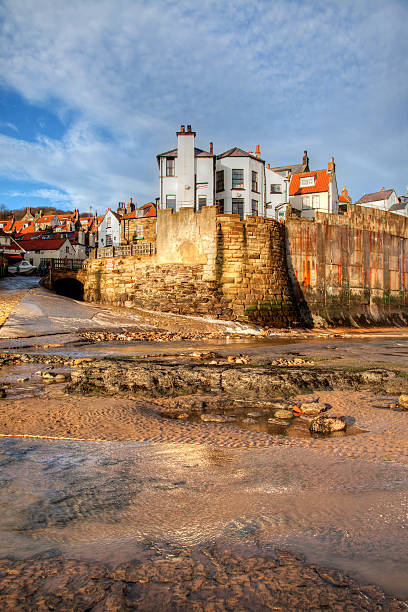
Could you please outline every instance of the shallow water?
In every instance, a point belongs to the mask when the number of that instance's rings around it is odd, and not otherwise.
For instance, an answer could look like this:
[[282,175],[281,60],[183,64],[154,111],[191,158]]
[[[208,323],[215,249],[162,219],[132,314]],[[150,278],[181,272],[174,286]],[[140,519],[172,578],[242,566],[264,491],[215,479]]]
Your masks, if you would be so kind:
[[377,464],[320,456],[317,452],[291,448],[243,449],[219,449],[188,445],[143,445],[132,443],[88,443],[18,440],[0,440],[0,556],[23,558],[45,550],[55,550],[74,558],[94,559],[113,564],[132,558],[147,545],[164,542],[190,546],[212,543],[266,547],[277,546],[304,553],[309,560],[345,569],[359,580],[381,584],[390,594],[408,596],[408,549],[407,544],[408,470],[402,466]]

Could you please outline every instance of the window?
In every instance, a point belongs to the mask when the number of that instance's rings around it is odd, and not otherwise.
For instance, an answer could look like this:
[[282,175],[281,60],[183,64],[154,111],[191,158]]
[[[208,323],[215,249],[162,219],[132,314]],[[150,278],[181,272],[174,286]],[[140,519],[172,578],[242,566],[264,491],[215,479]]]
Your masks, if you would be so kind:
[[300,187],[302,187],[313,186],[315,183],[315,176],[310,176],[312,177],[301,177],[300,180]]
[[198,199],[198,209],[199,211],[204,207],[202,206],[206,206],[207,201],[206,197],[200,196]]
[[282,193],[282,185],[280,184],[271,184],[270,189],[270,193]]
[[232,214],[239,214],[241,220],[243,220],[244,200],[241,198],[233,198],[232,201]]
[[256,171],[252,171],[252,191],[254,192],[258,192],[258,174]]
[[216,190],[217,192],[224,191],[224,170],[221,170],[216,172]]
[[167,157],[166,160],[166,176],[171,177],[175,176],[175,158],[173,157]]
[[166,208],[168,209],[172,209],[174,212],[176,209],[176,196],[174,195],[167,195],[166,198]]
[[70,251],[69,246],[66,246],[66,253],[68,254]]
[[217,213],[220,214],[224,214],[224,200],[222,199],[219,200],[218,199],[216,203],[217,207]]
[[112,235],[110,234],[106,234],[106,246],[112,246]]
[[313,195],[312,198],[312,207],[315,209],[319,208],[320,204],[320,196],[318,195]]
[[109,217],[107,217],[106,222],[106,227],[107,229],[111,228],[111,218]]
[[137,212],[137,218],[142,218],[144,215],[144,210],[140,209],[138,209]]
[[136,227],[135,234],[135,238],[138,239],[143,239],[144,237],[144,229],[143,225],[137,225]]
[[252,200],[251,205],[252,215],[257,216],[258,216],[258,201],[256,200]]
[[303,210],[312,208],[311,207],[310,204],[310,200],[311,200],[310,196],[303,196],[302,199],[302,208]]
[[244,173],[243,169],[233,169],[232,172],[232,189],[243,189],[244,187]]

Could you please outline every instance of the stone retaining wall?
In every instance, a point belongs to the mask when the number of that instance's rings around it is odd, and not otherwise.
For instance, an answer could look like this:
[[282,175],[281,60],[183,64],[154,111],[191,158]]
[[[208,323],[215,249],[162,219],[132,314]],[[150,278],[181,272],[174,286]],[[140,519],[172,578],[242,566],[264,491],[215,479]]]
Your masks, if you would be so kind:
[[399,215],[354,205],[349,207],[348,213],[343,215],[316,213],[315,222],[289,216],[286,223],[288,268],[293,282],[295,299],[301,306],[305,320],[318,316],[333,324],[383,324],[408,324],[408,219]]

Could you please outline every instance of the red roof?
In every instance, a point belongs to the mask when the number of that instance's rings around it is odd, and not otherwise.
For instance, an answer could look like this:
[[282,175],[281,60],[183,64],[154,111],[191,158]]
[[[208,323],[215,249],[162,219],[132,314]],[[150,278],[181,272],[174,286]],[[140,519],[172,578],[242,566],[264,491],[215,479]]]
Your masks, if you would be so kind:
[[64,244],[66,240],[65,238],[57,239],[47,239],[42,238],[35,240],[23,240],[18,243],[27,251],[50,250],[57,250]]
[[14,219],[10,219],[8,220],[0,221],[0,229],[1,229],[5,232],[11,231],[14,221]]
[[[140,218],[155,217],[157,216],[155,204],[149,202],[144,205],[139,207],[130,213],[122,216],[123,219],[131,219]],[[143,215],[142,216],[138,216],[138,211],[142,211]]]
[[[293,196],[307,194],[325,192],[329,191],[329,186],[331,174],[326,170],[317,170],[317,171],[295,174],[292,175],[289,190],[289,196]],[[315,185],[304,187],[300,187],[300,178],[315,177]]]
[[[15,221],[15,223],[13,229],[14,232],[21,233],[24,228],[25,224],[26,225],[29,227],[31,224],[31,222],[21,220],[19,221]],[[34,225],[32,229],[34,230]],[[29,230],[27,231],[31,231],[33,230]]]
[[352,201],[350,196],[346,197],[342,195],[339,195],[339,202],[350,204],[351,202]]

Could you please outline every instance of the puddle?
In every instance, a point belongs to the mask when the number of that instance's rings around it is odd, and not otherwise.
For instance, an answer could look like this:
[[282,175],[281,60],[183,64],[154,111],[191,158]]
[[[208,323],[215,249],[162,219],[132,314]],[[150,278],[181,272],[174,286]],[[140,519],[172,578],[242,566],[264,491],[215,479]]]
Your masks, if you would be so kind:
[[262,449],[218,449],[182,444],[145,446],[133,443],[88,443],[14,440],[0,440],[0,555],[12,558],[26,558],[44,551],[60,552],[70,558],[97,560],[110,564],[116,564],[133,558],[144,548],[158,542],[187,546],[210,544],[257,546],[261,549],[274,546],[305,554],[308,560],[345,569],[361,581],[378,583],[390,592],[400,596],[408,596],[408,550],[406,543],[408,492],[408,470],[403,466],[367,463],[311,453],[303,449],[277,447]]

